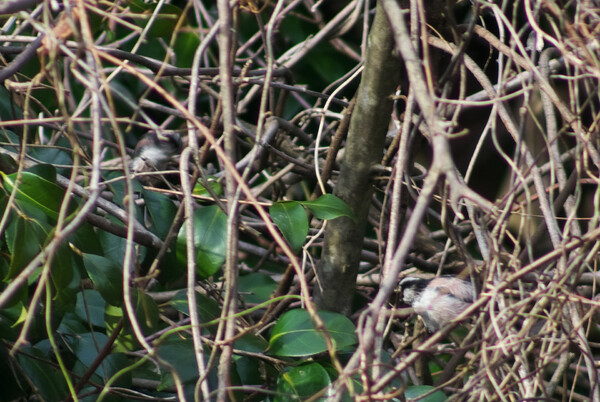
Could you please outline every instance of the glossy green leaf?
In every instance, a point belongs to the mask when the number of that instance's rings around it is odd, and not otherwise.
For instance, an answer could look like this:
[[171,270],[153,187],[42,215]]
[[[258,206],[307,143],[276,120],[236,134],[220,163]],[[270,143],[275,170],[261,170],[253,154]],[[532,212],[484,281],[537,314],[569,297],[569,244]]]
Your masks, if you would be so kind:
[[[105,333],[97,332],[91,333],[87,332],[78,335],[74,340],[73,345],[73,352],[78,360],[81,362],[84,368],[89,367],[94,361],[98,355],[98,353],[105,345],[108,339]],[[102,369],[98,367],[97,371],[101,371]]]
[[105,327],[105,320],[104,316],[106,304],[105,300],[98,291],[91,289],[85,289],[77,295],[77,301],[75,307],[75,315],[89,328],[90,324],[96,327]]
[[239,379],[240,384],[242,384],[246,386],[251,385],[257,386],[261,386],[263,382],[263,379],[261,375],[261,364],[258,359],[253,358],[245,356],[234,356],[234,362],[233,367]]
[[23,218],[19,216],[12,220],[8,226],[5,234],[11,259],[8,273],[4,279],[8,279],[16,277],[22,270],[40,251],[44,246],[48,234],[45,227],[32,220]]
[[63,400],[67,397],[68,393],[67,387],[61,372],[56,369],[55,363],[50,361],[47,356],[36,347],[29,346],[25,346],[20,349],[22,353],[18,353],[17,358],[24,373],[35,386],[43,400],[48,401],[56,401]]
[[73,252],[65,243],[58,245],[58,249],[54,256],[51,273],[52,282],[57,289],[59,291],[64,288],[69,286],[73,278],[76,267],[73,260]]
[[[165,340],[161,341],[157,349],[158,357],[173,367],[179,375],[182,382],[188,382],[197,378],[198,373],[193,343],[191,339],[182,337],[176,334],[170,336]],[[170,377],[163,377],[163,382],[165,380],[171,384],[167,378],[171,378]]]
[[83,269],[77,261],[80,261],[66,243],[58,245],[58,250],[55,254],[52,263],[51,275],[52,283],[54,288],[53,293],[53,301],[54,299],[53,309],[54,313],[61,314],[72,309],[76,299],[76,295],[80,292],[81,278],[80,269]]
[[[278,379],[277,384],[277,394],[273,401],[302,400],[314,395],[318,392],[331,385],[331,380],[326,370],[318,363],[313,362],[295,367],[293,367],[287,371],[282,373]],[[325,392],[320,400],[326,400],[329,395]]]
[[154,191],[143,189],[142,192],[142,197],[143,197],[150,216],[151,225],[150,229],[158,236],[162,239],[165,239],[173,223],[177,210],[172,200],[167,196]]
[[[193,189],[193,194],[199,196],[207,197],[211,197],[211,194],[203,184],[199,180],[196,184]],[[213,193],[219,196],[223,194],[223,188],[222,184],[218,181],[209,179],[209,185]]]
[[[187,261],[182,258],[180,254],[180,250],[177,249],[177,242],[169,247],[169,250],[164,257],[159,267],[159,274],[157,278],[159,281],[167,286],[170,284],[179,284],[175,286],[180,286],[182,279],[186,277],[187,268],[186,263]],[[150,263],[154,263],[154,259],[147,261]],[[148,256],[152,259],[152,253]]]
[[191,67],[193,61],[194,51],[199,46],[200,40],[199,36],[194,32],[190,32],[183,30],[178,32],[176,40],[173,47],[173,52],[178,55],[176,62],[177,67]]
[[[207,206],[196,211],[194,215],[194,241],[196,253],[197,272],[202,278],[206,278],[217,272],[225,260],[227,240],[227,216],[216,206]],[[186,225],[184,224],[179,233],[177,240],[177,259],[184,264],[186,260]]]
[[5,340],[13,343],[17,338],[20,331],[20,326],[15,324],[20,318],[23,311],[26,311],[24,306],[28,301],[24,296],[21,303],[14,303],[3,307],[0,311],[0,332]]
[[[72,347],[73,352],[78,361],[73,368],[73,372],[80,375],[84,374],[96,359],[99,353],[108,341],[107,335],[100,332],[86,333],[79,334],[74,339]],[[111,353],[103,358],[102,364],[97,367],[91,381],[104,383],[110,378],[119,370],[127,365],[128,361],[124,354],[118,353]],[[130,386],[130,375],[119,376],[119,381],[114,385],[125,386]]]
[[[220,307],[216,301],[198,292],[196,294],[196,299],[198,312],[201,323],[205,323],[210,321],[217,320],[220,316]],[[186,290],[181,290],[171,299],[170,304],[171,306],[181,313],[189,316],[189,307]]]
[[[323,352],[327,350],[324,338],[324,334],[316,330],[313,321],[306,310],[299,309],[289,311],[282,315],[273,328],[269,344],[269,352],[275,355],[293,357],[307,356]],[[356,344],[357,340],[355,332],[355,328],[351,321],[345,316],[341,314],[325,311],[321,311],[319,315],[323,321],[327,330],[328,335],[332,340],[337,350],[341,350]]]
[[18,211],[19,218],[27,219],[41,227],[46,233],[50,233],[55,224],[56,220],[48,216],[45,211],[41,210],[35,205],[30,204],[26,201],[16,199],[14,205],[15,208],[9,213],[12,215],[16,215],[15,211]]
[[15,324],[20,325],[18,324],[22,324],[26,319],[28,314],[28,312],[24,305],[20,304],[21,309],[21,313],[15,321]]
[[[162,339],[157,347],[157,352],[158,356],[161,360],[161,379],[158,390],[173,388],[174,384],[173,375],[171,369],[175,370],[181,381],[185,386],[186,394],[190,391],[193,393],[194,386],[198,378],[198,371],[195,351],[192,339],[187,337],[182,333],[169,335],[167,339]],[[217,383],[216,370],[216,366],[213,366],[208,375],[209,388],[213,390]],[[206,353],[203,353],[204,360],[207,361],[208,357]],[[194,400],[193,396],[188,400]],[[169,364],[167,366],[162,363]]]
[[[18,104],[14,100],[12,94],[7,90],[5,86],[0,86],[0,119],[4,121],[18,119],[22,119],[22,111]],[[3,131],[8,131],[4,129]]]
[[325,194],[313,201],[301,201],[300,203],[311,211],[314,216],[320,219],[326,219],[330,220],[341,216],[345,216],[355,220],[354,214],[350,207],[343,201],[337,197],[331,194]]
[[277,288],[277,282],[268,275],[263,273],[251,273],[249,274],[240,276],[238,280],[238,292],[246,303],[251,304],[259,304],[269,300],[271,296]]
[[154,299],[153,299],[141,290],[133,288],[131,289],[134,306],[137,319],[144,333],[153,333],[158,329],[159,315],[159,309]]
[[[133,333],[130,325],[125,325],[117,337],[114,350],[118,352],[127,352],[140,349],[139,343]],[[104,312],[105,324],[106,322],[107,335],[112,336],[115,328],[120,321],[124,319],[126,320],[125,315],[123,311],[123,307],[118,307],[108,304],[107,303]]]
[[[10,156],[6,154],[0,153],[0,166],[4,169],[6,173],[11,173],[17,170],[18,166],[14,159],[10,157]],[[10,147],[6,146],[3,148],[7,149]]]
[[[111,260],[116,264],[122,264],[123,258],[126,248],[126,239],[108,232],[101,230],[97,232],[97,237],[103,251],[102,255]],[[121,225],[123,224],[115,218],[110,216],[106,218],[114,224]],[[94,255],[98,253],[90,253]]]
[[[32,166],[25,170],[25,172],[38,177],[51,183],[56,183],[56,177],[57,173],[55,167],[50,164],[44,164],[37,164]],[[32,149],[32,153],[34,153],[34,149]]]
[[90,327],[88,323],[79,318],[74,312],[66,312],[62,317],[59,325],[57,329],[57,333],[68,334],[74,334],[83,333],[89,330]]
[[292,248],[296,253],[300,250],[306,239],[308,232],[308,218],[306,212],[300,203],[293,201],[288,202],[279,202],[273,203],[269,209],[269,212],[273,221],[281,232]]
[[[28,171],[44,177],[44,175],[33,169],[36,167],[43,166],[55,168],[50,165],[56,165],[71,166],[73,162],[71,157],[71,153],[63,149],[51,147],[42,147],[40,148],[35,148],[31,149],[30,154],[31,156],[47,165],[36,165],[32,168],[28,169]],[[71,170],[67,168],[60,168],[57,169],[59,173],[68,176]],[[58,146],[63,145],[67,150],[69,147],[69,142],[65,139],[62,144],[55,144]],[[55,178],[49,181],[55,182]]]
[[[24,283],[20,286],[19,286],[7,300],[5,305],[3,307],[3,312],[6,312],[7,309],[11,309],[15,308],[20,309],[24,305],[29,304],[29,288],[27,283]],[[0,317],[0,327],[5,323]]]
[[[98,234],[92,225],[84,221],[70,237],[69,235],[69,240],[79,251],[92,254],[102,255],[104,252]],[[121,260],[123,255],[121,254]]]
[[[113,193],[112,202],[113,202],[126,210],[127,206],[123,202],[127,194],[125,182],[122,178],[123,176],[123,172],[117,171],[110,171],[102,173],[103,179],[111,182],[106,187]],[[135,203],[135,216],[138,221],[143,222],[142,207]],[[137,194],[141,191],[143,187],[138,180],[132,180],[133,192]],[[121,180],[109,181],[114,179],[119,179]]]
[[[17,200],[24,202],[42,211],[48,216],[53,219],[57,218],[65,194],[64,190],[53,182],[36,174],[28,172],[22,172],[21,180],[18,184],[17,193]],[[4,186],[8,192],[12,191],[15,185],[17,174],[5,175],[1,172]],[[71,204],[70,212],[74,209],[75,205]],[[69,201],[73,204],[73,199]]]
[[421,385],[419,386],[408,386],[405,391],[404,395],[407,401],[433,402],[443,402],[448,399],[445,394],[441,391],[435,391],[430,395],[423,397],[425,395],[431,392],[435,387],[427,385]]
[[110,304],[117,306],[122,305],[122,296],[123,292],[122,283],[122,272],[121,267],[109,259],[98,255],[83,253],[83,262],[87,273],[97,289],[105,300]]
[[265,351],[268,346],[268,342],[264,339],[250,332],[246,332],[241,338],[236,339],[235,344],[235,349],[242,350],[247,352],[256,353],[261,353]]
[[[8,129],[3,129],[5,130],[0,130],[0,142],[3,142],[13,144],[20,144],[22,140],[20,136],[15,133],[15,132]],[[6,144],[2,146],[9,150],[12,152],[18,152],[18,147]],[[5,90],[4,88],[0,89],[0,94]]]

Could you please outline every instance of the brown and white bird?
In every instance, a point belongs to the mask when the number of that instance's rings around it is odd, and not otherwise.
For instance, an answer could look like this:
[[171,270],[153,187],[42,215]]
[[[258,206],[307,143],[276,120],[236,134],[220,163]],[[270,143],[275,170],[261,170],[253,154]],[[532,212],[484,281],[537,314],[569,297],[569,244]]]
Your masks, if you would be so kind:
[[180,152],[182,147],[182,143],[180,135],[176,133],[163,133],[159,135],[154,131],[143,136],[135,147],[134,157],[131,162],[131,170],[135,173],[147,172],[164,170],[172,157]]
[[405,303],[413,307],[415,311],[422,319],[426,327],[429,332],[435,332],[458,316],[473,303],[475,295],[474,288],[470,282],[451,276],[442,276],[428,279],[416,277],[407,277],[402,279],[399,285],[402,298]]

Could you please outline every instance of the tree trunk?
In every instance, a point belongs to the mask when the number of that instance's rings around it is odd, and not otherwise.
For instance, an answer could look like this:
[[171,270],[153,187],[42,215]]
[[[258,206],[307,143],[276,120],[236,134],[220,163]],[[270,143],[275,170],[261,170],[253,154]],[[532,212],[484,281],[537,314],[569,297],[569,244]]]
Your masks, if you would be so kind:
[[321,262],[317,268],[318,279],[314,288],[315,301],[320,308],[346,314],[350,312],[362,247],[365,228],[373,189],[371,185],[373,166],[381,161],[383,148],[393,104],[391,97],[397,88],[400,76],[400,64],[392,53],[394,45],[391,31],[384,12],[378,3],[374,20],[369,36],[364,69],[357,96],[357,102],[352,116],[340,175],[334,193],[351,206],[356,217],[356,221],[343,217],[328,222]]

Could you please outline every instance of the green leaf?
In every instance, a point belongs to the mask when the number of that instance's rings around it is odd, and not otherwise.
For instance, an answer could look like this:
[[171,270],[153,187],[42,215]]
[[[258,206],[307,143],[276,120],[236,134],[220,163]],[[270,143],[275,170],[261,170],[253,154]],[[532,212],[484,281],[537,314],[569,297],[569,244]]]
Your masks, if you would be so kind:
[[[26,311],[24,306],[28,301],[27,297],[22,297],[20,303],[6,304],[0,311],[0,334],[2,334],[2,339],[10,343],[16,340],[20,332],[20,326],[16,324],[20,317],[22,312]],[[0,349],[3,347],[1,344]]]
[[54,287],[53,299],[54,301],[53,310],[55,314],[61,314],[68,310],[70,311],[75,303],[76,296],[79,292],[81,283],[80,269],[82,268],[77,262],[78,260],[71,249],[65,242],[58,246],[58,250],[55,254],[53,259],[51,273],[52,283]]
[[[0,165],[2,168],[6,173],[10,173],[16,171],[18,168],[18,166],[14,159],[12,159],[9,155],[5,154],[0,154]],[[3,147],[6,151],[9,147],[7,146],[3,146]]]
[[[73,372],[80,375],[84,374],[96,359],[100,351],[108,341],[107,335],[100,332],[78,334],[74,339],[72,350],[78,361],[73,368]],[[104,383],[118,371],[127,365],[128,361],[124,354],[118,353],[111,353],[103,358],[102,363],[96,368],[94,376],[91,381]],[[130,386],[131,375],[120,376],[115,385],[123,387]]]
[[198,47],[200,43],[200,39],[196,32],[181,30],[183,31],[178,32],[176,40],[173,47],[173,53],[177,55],[176,62],[176,66],[181,67],[191,67],[193,62],[194,50]]
[[52,282],[58,292],[69,286],[72,281],[76,267],[73,261],[73,251],[65,244],[63,243],[58,246],[58,249],[54,256],[51,273]]
[[314,216],[320,219],[325,219],[330,220],[342,216],[346,216],[353,220],[356,220],[354,214],[350,207],[343,201],[337,197],[331,194],[325,194],[313,201],[301,201],[300,203],[311,211]]
[[[198,378],[198,371],[194,347],[192,339],[188,338],[182,333],[169,335],[167,339],[161,340],[157,347],[157,352],[158,356],[161,360],[161,380],[157,390],[161,390],[174,387],[174,383],[172,369],[175,371],[184,385],[186,393],[193,392],[194,386]],[[216,365],[213,365],[209,372],[208,377],[209,389],[215,389],[217,382]],[[205,351],[202,356],[206,362],[209,359]],[[167,363],[170,367],[166,368],[162,363]],[[188,400],[194,400],[193,393]]]
[[[24,305],[29,304],[29,289],[28,284],[29,283],[25,282],[14,291],[12,296],[8,298],[5,304],[2,309],[2,314],[0,312],[0,330],[3,326],[3,324],[8,324],[1,316],[3,314],[7,314],[7,311],[14,308],[19,309]],[[14,322],[11,322],[10,325],[14,324]]]
[[[218,319],[221,312],[218,303],[214,300],[202,294],[197,292],[196,297],[197,306],[200,322],[204,323]],[[171,299],[170,304],[171,306],[181,313],[189,316],[189,307],[187,297],[187,290],[181,290]]]
[[[82,252],[101,255],[104,253],[98,234],[94,229],[92,225],[86,222],[84,222],[78,227],[76,231],[69,236],[69,242],[73,243],[76,248]],[[100,231],[98,232],[104,233],[104,231]],[[123,255],[121,254],[121,260]]]
[[9,223],[5,234],[11,259],[8,273],[4,279],[6,280],[16,277],[23,269],[40,251],[44,247],[48,234],[45,227],[40,225],[35,221],[18,217]]
[[298,252],[301,248],[305,241],[308,233],[308,220],[306,212],[300,203],[295,201],[290,201],[286,202],[277,202],[272,204],[269,210],[271,216],[274,222],[288,242],[293,251]]
[[[17,120],[22,118],[22,111],[18,104],[15,103],[13,96],[4,86],[0,86],[0,120],[6,121],[9,120]],[[1,131],[9,131],[4,129]]]
[[[53,219],[57,218],[65,194],[64,190],[53,182],[46,179],[38,175],[28,172],[22,172],[21,180],[18,186],[16,199],[42,211],[49,217]],[[9,192],[13,190],[17,174],[5,175],[1,172],[4,185]],[[74,210],[75,206],[71,198],[70,203],[71,203],[70,212]]]
[[142,194],[151,219],[151,225],[150,229],[163,240],[165,239],[173,223],[177,210],[172,200],[165,195],[156,192],[143,189]]
[[[277,383],[277,390],[278,394],[273,400],[277,401],[302,400],[314,395],[318,392],[331,385],[331,380],[326,370],[318,363],[313,362],[295,367],[293,367],[279,376]],[[322,397],[317,400],[327,400],[327,396],[332,396],[324,392]]]
[[[173,334],[161,342],[157,349],[158,357],[173,367],[179,375],[182,382],[189,382],[197,379],[198,374],[194,348],[192,340],[183,338],[178,334]],[[170,375],[163,378],[162,387],[171,386],[173,383]],[[160,391],[161,386],[159,386]]]
[[[273,328],[269,344],[269,352],[279,356],[298,357],[311,355],[323,352],[327,350],[324,338],[324,334],[316,330],[314,323],[306,310],[299,309],[289,311],[281,316]],[[327,330],[328,335],[332,340],[337,350],[341,350],[356,344],[357,340],[355,332],[355,328],[351,321],[345,316],[341,314],[325,311],[320,311],[319,315],[323,321]]]
[[110,304],[117,306],[122,305],[122,296],[123,292],[122,283],[122,272],[121,267],[109,259],[98,255],[83,253],[83,262],[87,273],[97,289],[105,300]]
[[235,340],[235,348],[244,351],[254,353],[263,353],[267,349],[268,345],[265,339],[254,334],[249,331],[239,338]]
[[405,391],[404,395],[407,401],[417,400],[421,402],[443,402],[447,400],[446,395],[441,391],[437,391],[426,397],[421,397],[431,392],[435,387],[427,385],[421,385],[419,386],[408,386]]
[[[71,156],[71,152],[58,148],[48,147],[32,148],[29,154],[37,160],[43,162],[43,164],[36,165],[26,170],[43,177],[47,177],[50,181],[55,182],[55,178],[49,178],[44,174],[39,172],[39,167],[44,166],[44,170],[50,168],[56,173],[57,169],[53,165],[73,166],[73,162]],[[69,168],[59,168],[58,171],[60,174],[68,176],[71,172]],[[66,149],[69,149],[69,144],[66,140],[61,143],[54,144],[57,146],[62,146]],[[52,135],[49,132],[48,135]]]
[[74,334],[83,333],[89,330],[90,326],[86,323],[84,324],[82,319],[81,319],[73,312],[66,312],[63,316],[57,329],[57,333],[66,334]]
[[[127,210],[127,206],[123,202],[127,194],[125,183],[125,180],[122,180],[123,174],[123,172],[115,171],[108,171],[102,173],[103,179],[110,182],[106,187],[114,194],[112,201],[121,207]],[[143,222],[143,218],[142,209],[139,205],[135,204],[135,216],[138,221]],[[132,183],[134,193],[139,193],[143,187],[138,180],[133,180]],[[121,180],[109,181],[113,179],[121,179]]]
[[[108,338],[105,333],[97,332],[91,333],[87,332],[87,333],[78,334],[73,343],[73,352],[77,358],[82,364],[85,369],[93,363],[97,356],[99,351],[102,349],[108,340]],[[99,367],[96,372],[101,372],[103,368]]]
[[[216,273],[225,260],[227,241],[227,217],[216,205],[201,208],[194,213],[194,242],[196,253],[197,272],[203,278],[209,277]],[[178,235],[176,251],[178,260],[183,264],[187,261],[186,254],[186,225],[184,223]]]
[[75,307],[75,314],[88,329],[90,324],[96,327],[105,328],[105,312],[106,302],[105,300],[98,291],[91,289],[85,289],[77,295],[77,301]]
[[[101,253],[92,253],[86,250],[81,250],[92,254],[100,254],[111,260],[116,264],[122,264],[123,258],[126,248],[126,239],[103,230],[99,230],[97,233],[97,237],[103,252]],[[107,219],[117,225],[122,225],[122,223],[112,216],[108,216]]]
[[55,401],[64,400],[68,394],[67,387],[61,372],[56,368],[54,363],[51,363],[45,354],[35,347],[23,346],[21,352],[17,356],[19,362],[22,370],[29,379],[35,386],[43,400],[50,401]]
[[149,334],[153,333],[158,330],[159,314],[159,310],[155,300],[139,289],[134,288],[132,291],[132,296],[134,304],[135,312],[138,321],[144,333]]
[[251,273],[249,274],[240,276],[238,282],[238,291],[245,302],[249,304],[259,304],[269,300],[271,296],[277,288],[277,282],[268,275],[263,273]]
[[[193,189],[193,194],[199,196],[207,197],[211,197],[211,194],[203,184],[199,180],[196,184]],[[220,182],[215,180],[209,179],[209,185],[213,193],[217,195],[223,195],[223,187]]]
[[[138,350],[141,346],[133,333],[130,325],[126,325],[118,334],[114,350],[118,352],[129,352],[134,350]],[[107,304],[104,312],[104,317],[107,331],[107,335],[113,336],[112,335],[118,323],[122,320],[127,319],[122,307],[118,307]]]
[[47,181],[52,183],[56,183],[56,177],[57,173],[55,167],[49,164],[36,164],[25,170],[28,173],[37,176]]
[[[23,378],[23,374],[19,370],[15,370],[15,360],[10,357],[8,348],[10,348],[9,342],[3,342],[0,346],[0,378],[2,378],[2,399],[5,401],[17,401],[25,399],[20,380]],[[0,325],[2,325],[2,320],[0,320]]]
[[[239,384],[246,386],[250,385],[261,386],[264,381],[261,375],[261,367],[264,363],[260,362],[258,359],[245,356],[235,356],[233,367],[239,379]],[[237,400],[244,400],[243,395]]]
[[[156,8],[156,3],[147,3],[137,0],[128,0],[131,9],[135,14],[131,14],[131,17],[137,25],[143,28],[149,28],[147,33],[149,37],[158,37],[170,39],[174,32],[177,22],[182,11],[179,7],[169,4],[162,4],[158,13],[154,12]],[[149,20],[154,14],[153,24],[149,26]]]

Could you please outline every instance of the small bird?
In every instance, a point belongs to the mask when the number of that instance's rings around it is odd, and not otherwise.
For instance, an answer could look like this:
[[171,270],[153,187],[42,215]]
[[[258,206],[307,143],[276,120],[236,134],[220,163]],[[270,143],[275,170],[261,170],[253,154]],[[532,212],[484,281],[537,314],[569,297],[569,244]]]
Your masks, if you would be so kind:
[[428,279],[416,277],[407,277],[401,280],[399,285],[402,298],[405,303],[412,306],[415,311],[422,319],[426,327],[429,332],[435,332],[459,315],[473,303],[474,299],[474,288],[470,282],[451,276],[442,276]]
[[172,157],[180,152],[182,147],[182,143],[180,135],[176,133],[164,133],[159,136],[156,132],[152,132],[145,135],[136,145],[134,157],[130,165],[133,172],[137,173],[164,170]]

